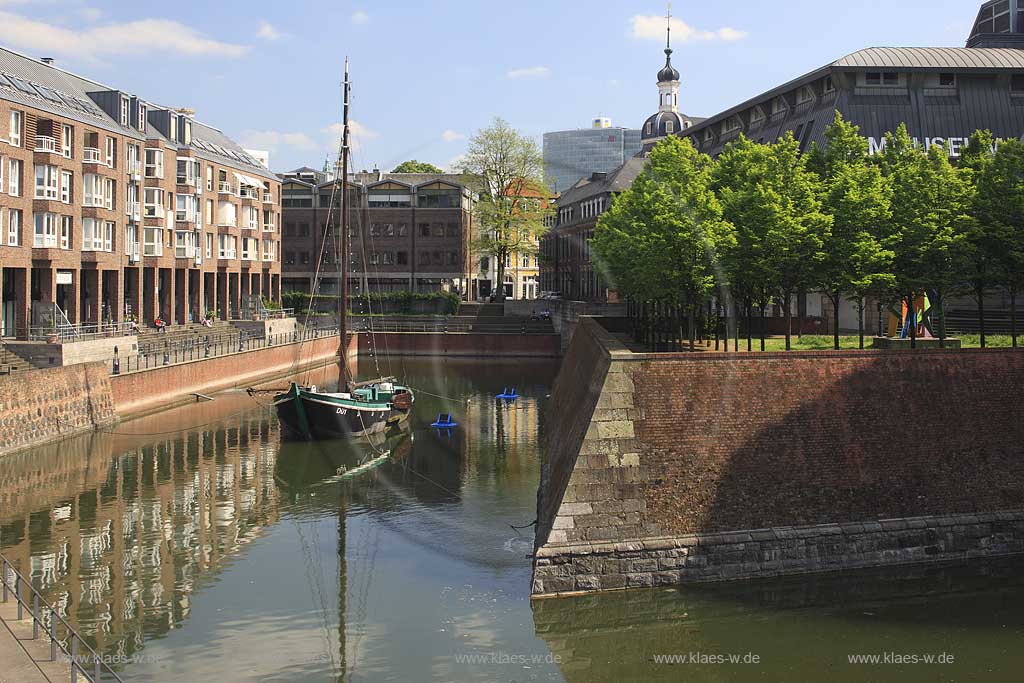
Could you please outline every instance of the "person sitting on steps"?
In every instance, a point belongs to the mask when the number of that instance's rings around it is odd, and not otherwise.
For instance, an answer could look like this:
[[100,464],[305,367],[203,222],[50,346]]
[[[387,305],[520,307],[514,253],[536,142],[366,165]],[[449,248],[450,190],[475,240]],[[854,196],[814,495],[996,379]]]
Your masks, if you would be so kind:
[[168,325],[162,318],[159,313],[154,321],[154,326],[160,331],[166,334]]

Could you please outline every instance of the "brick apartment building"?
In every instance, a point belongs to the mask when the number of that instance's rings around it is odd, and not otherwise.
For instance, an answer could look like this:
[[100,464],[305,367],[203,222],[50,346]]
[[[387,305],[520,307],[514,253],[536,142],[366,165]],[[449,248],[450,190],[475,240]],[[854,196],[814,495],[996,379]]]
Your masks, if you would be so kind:
[[196,121],[191,111],[170,109],[57,68],[50,60],[36,60],[0,47],[0,334],[25,339],[33,327],[41,328],[64,316],[71,325],[122,322],[133,315],[146,324],[159,315],[169,322],[184,323],[214,309],[220,318],[236,317],[253,295],[280,298],[280,262],[276,227],[280,221],[280,181],[221,132]]
[[[350,263],[348,271],[350,293],[400,291],[432,292],[446,290],[467,296],[474,288],[470,247],[475,236],[472,210],[473,194],[459,175],[387,173],[376,171],[349,175],[350,237]],[[306,167],[282,174],[282,286],[285,291],[311,291],[322,252],[319,294],[336,294],[338,285],[336,253],[340,250],[340,182],[319,171]],[[329,243],[323,249],[325,234]]]

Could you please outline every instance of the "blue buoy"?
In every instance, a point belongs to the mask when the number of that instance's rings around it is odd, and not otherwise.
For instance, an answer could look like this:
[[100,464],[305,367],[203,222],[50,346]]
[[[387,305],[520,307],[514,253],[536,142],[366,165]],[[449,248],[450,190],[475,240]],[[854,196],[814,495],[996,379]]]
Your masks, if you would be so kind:
[[506,386],[502,393],[497,395],[498,400],[499,399],[511,401],[516,399],[520,397],[516,390],[514,386],[510,391]]
[[452,419],[452,415],[450,414],[439,414],[436,421],[431,424],[431,427],[442,429],[450,429],[456,427],[457,423]]

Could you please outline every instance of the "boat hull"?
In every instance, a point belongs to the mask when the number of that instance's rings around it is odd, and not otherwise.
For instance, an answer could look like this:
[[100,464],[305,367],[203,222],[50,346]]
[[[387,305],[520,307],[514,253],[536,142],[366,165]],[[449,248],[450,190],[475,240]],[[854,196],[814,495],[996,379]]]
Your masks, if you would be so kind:
[[405,422],[410,411],[380,404],[354,405],[352,401],[342,401],[328,395],[308,393],[294,386],[287,394],[279,395],[274,402],[275,408],[286,438],[301,440],[315,440],[344,439],[369,435],[385,431],[389,426]]

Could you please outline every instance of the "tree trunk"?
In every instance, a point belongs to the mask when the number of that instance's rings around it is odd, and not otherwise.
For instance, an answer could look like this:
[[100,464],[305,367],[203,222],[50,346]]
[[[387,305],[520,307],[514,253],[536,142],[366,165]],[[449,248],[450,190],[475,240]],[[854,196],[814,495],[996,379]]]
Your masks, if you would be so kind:
[[804,319],[804,313],[806,306],[806,292],[801,289],[797,295],[797,319],[798,323],[797,336],[798,340],[802,340],[802,335]]
[[766,312],[767,304],[762,303],[760,307],[760,349],[762,353],[766,350]]
[[864,350],[865,334],[865,322],[864,318],[865,306],[865,300],[863,296],[858,296],[858,323],[859,345],[860,350]]
[[690,322],[689,327],[689,349],[691,353],[695,350],[696,329],[695,320],[697,312],[697,307],[694,294],[689,294],[689,307],[688,318]]
[[1011,321],[1011,333],[1012,347],[1017,349],[1017,329],[1016,306],[1016,285],[1011,282],[1009,289],[1009,294],[1011,307],[1010,311]]
[[735,318],[734,323],[734,351],[739,353],[740,347],[740,332],[739,328],[740,314],[740,305],[737,301],[734,305]]
[[834,350],[840,350],[839,317],[840,319],[840,293],[837,291],[832,294],[833,312],[833,336]]
[[976,294],[978,302],[978,316],[979,324],[980,344],[981,348],[986,348],[987,344],[985,322],[984,288],[979,286],[976,291]]
[[916,331],[917,325],[915,307],[915,298],[913,293],[907,298],[908,304],[908,311],[905,324],[910,324],[910,333],[911,349],[916,349]]
[[791,308],[792,294],[787,291],[784,296],[783,310],[786,328],[785,331],[785,347],[786,351],[791,351],[792,321],[792,313]]
[[747,349],[748,352],[752,352],[752,303],[748,300],[746,303],[746,315],[747,323],[746,327]]
[[944,307],[944,298],[941,294],[937,292],[939,316],[939,344],[940,348],[945,348],[946,334],[946,325]]

